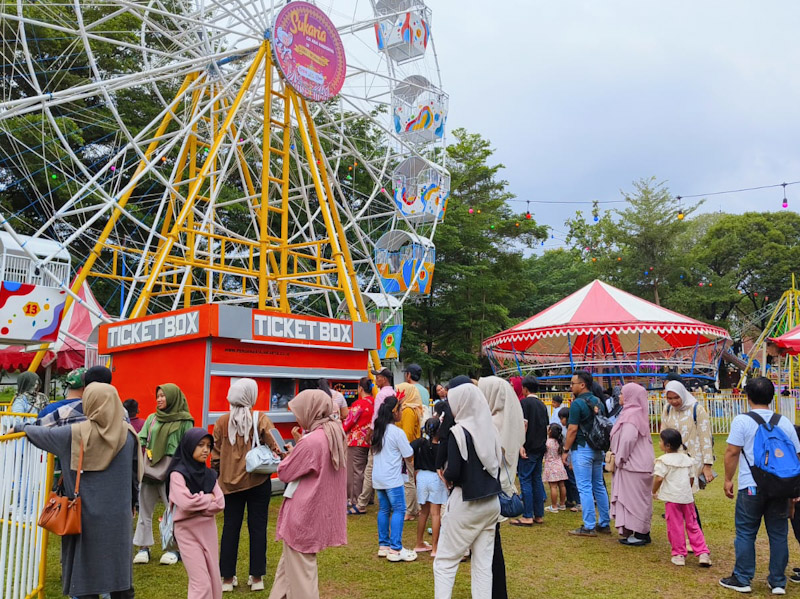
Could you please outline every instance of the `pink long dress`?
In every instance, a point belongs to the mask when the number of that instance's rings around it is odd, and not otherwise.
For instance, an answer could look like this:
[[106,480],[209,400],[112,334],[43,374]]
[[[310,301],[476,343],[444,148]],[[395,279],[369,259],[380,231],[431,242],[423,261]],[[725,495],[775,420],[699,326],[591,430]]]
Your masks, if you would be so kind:
[[183,475],[178,472],[171,472],[169,501],[174,504],[174,533],[189,580],[188,599],[221,599],[222,591],[219,564],[218,533],[214,515],[224,509],[225,501],[220,487],[216,483],[212,493],[208,494],[200,493],[192,494],[187,487]]
[[301,439],[293,451],[281,461],[278,470],[279,479],[286,483],[298,480],[299,484],[291,499],[284,499],[279,512],[276,530],[276,538],[283,541],[296,551],[306,554],[315,554],[327,547],[345,545],[347,541],[346,507],[347,503],[346,491],[347,465],[342,463],[337,471],[333,468],[329,446],[323,428],[318,428]]
[[651,525],[652,511],[652,490],[653,470],[655,458],[651,435],[641,435],[633,423],[623,423],[611,438],[611,449],[615,457],[615,471],[613,476],[610,512],[615,521],[615,525],[621,534],[632,532],[649,533]]

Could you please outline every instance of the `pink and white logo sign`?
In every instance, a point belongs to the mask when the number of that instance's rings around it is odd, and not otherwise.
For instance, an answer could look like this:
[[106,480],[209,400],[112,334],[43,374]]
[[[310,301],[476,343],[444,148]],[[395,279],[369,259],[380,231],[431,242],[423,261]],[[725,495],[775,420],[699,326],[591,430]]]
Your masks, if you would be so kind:
[[273,48],[276,60],[286,80],[297,93],[311,101],[325,101],[334,98],[340,91],[344,82],[346,71],[346,57],[341,39],[334,25],[324,12],[315,6],[306,2],[294,1],[289,3],[278,13],[273,30]]

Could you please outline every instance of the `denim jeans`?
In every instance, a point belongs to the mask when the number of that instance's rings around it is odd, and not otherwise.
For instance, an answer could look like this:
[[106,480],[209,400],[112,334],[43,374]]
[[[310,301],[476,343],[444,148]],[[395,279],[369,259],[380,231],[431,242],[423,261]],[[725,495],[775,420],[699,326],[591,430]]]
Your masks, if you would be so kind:
[[574,473],[582,507],[582,516],[584,528],[594,530],[598,523],[598,518],[595,512],[595,502],[599,516],[599,526],[604,527],[610,525],[609,508],[609,500],[603,477],[603,455],[601,451],[592,449],[587,445],[575,447],[572,453],[572,461]]
[[785,587],[786,583],[785,569],[788,563],[788,501],[784,499],[769,499],[762,494],[748,495],[748,489],[738,491],[735,509],[735,526],[736,532],[734,544],[735,552],[735,563],[733,574],[741,583],[749,584],[755,574],[755,541],[763,517],[768,537],[770,552],[768,581],[772,586]]
[[377,518],[379,542],[379,546],[389,547],[393,550],[402,550],[402,534],[406,508],[404,486],[395,488],[377,490],[380,505]]
[[542,464],[543,454],[533,454],[527,458],[520,458],[518,462],[518,468],[517,470],[519,478],[524,507],[522,517],[527,518],[542,518],[544,515],[544,504],[546,496],[542,480]]

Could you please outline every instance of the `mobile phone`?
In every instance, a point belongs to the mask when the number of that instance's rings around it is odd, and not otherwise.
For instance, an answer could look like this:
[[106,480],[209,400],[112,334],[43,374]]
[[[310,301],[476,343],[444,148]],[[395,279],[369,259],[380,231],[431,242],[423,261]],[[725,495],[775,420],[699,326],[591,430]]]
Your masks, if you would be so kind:
[[274,429],[270,429],[270,432],[277,443],[280,450],[285,453],[287,451],[286,447],[286,443],[278,430],[273,428]]

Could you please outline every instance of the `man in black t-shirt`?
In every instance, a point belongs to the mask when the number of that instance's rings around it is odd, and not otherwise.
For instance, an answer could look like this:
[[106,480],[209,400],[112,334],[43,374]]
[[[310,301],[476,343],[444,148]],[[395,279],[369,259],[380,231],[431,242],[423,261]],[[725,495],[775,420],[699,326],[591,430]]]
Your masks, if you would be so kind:
[[544,505],[546,495],[542,480],[542,462],[546,447],[548,418],[547,409],[543,403],[536,395],[539,389],[538,380],[532,376],[526,376],[521,383],[526,396],[520,401],[526,426],[525,442],[520,450],[520,459],[518,463],[518,473],[524,506],[524,510],[521,518],[511,521],[512,526],[530,526],[543,523]]

